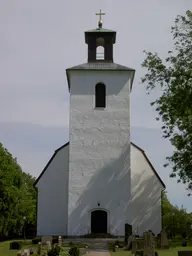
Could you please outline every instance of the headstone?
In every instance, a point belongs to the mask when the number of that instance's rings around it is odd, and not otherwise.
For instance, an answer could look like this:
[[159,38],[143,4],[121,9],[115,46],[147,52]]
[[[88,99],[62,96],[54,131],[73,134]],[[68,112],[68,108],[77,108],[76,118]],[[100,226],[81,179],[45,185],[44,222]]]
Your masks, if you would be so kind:
[[131,225],[127,223],[125,225],[125,245],[129,244],[128,243],[128,240],[129,238],[132,234],[132,225]]
[[131,235],[128,239],[127,245],[125,247],[126,250],[130,250],[131,248],[132,241],[136,240],[135,239],[135,236],[133,235]]
[[51,249],[51,243],[52,242],[48,241],[46,243],[46,249],[48,253]]
[[17,256],[24,256],[24,254],[25,256],[24,251],[19,251],[17,254]]
[[144,251],[140,250],[137,250],[135,254],[135,256],[144,256]]
[[157,235],[157,239],[156,237],[157,244],[157,248],[161,248],[161,233],[160,233],[158,234]]
[[137,249],[136,244],[137,243],[136,238],[132,240],[132,244],[131,253],[134,254],[135,254]]
[[138,238],[136,239],[137,243],[137,250],[144,250],[144,239],[142,238]]
[[39,242],[37,248],[37,254],[40,255],[41,255],[41,242]]
[[178,251],[178,256],[192,256],[192,251]]
[[49,241],[50,241],[52,245],[52,240],[53,240],[52,236],[43,236],[42,235],[41,240],[42,245],[46,245],[48,240]]
[[160,234],[160,248],[163,249],[169,249],[169,243],[166,232],[164,231],[166,230],[162,230]]
[[144,256],[155,256],[155,241],[153,235],[149,232],[148,231],[144,233]]
[[58,238],[58,245],[61,246],[62,246],[62,237],[60,235]]
[[23,253],[24,251],[24,256],[30,256],[30,250],[28,249],[24,249]]

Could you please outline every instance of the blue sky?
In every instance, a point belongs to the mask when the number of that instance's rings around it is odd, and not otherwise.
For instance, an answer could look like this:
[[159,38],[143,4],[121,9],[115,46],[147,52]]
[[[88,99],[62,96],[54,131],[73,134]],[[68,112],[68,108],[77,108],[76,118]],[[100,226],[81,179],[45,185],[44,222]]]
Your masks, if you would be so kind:
[[173,47],[173,43],[170,29],[177,14],[184,14],[187,9],[192,9],[192,0],[186,0],[129,0],[116,1],[112,0],[99,1],[87,0],[76,1],[72,0],[68,1],[35,0],[31,1],[22,0],[16,1],[7,0],[0,2],[0,72],[0,140],[9,151],[16,157],[23,170],[37,177],[56,148],[68,141],[69,107],[69,97],[65,69],[71,66],[86,62],[87,56],[87,48],[84,42],[84,30],[96,28],[98,19],[94,14],[101,8],[106,14],[103,19],[104,27],[117,31],[117,39],[114,51],[114,62],[137,69],[131,97],[131,122],[132,126],[131,135],[134,142],[143,148],[167,186],[168,196],[172,203],[180,206],[183,204],[188,211],[192,211],[191,198],[187,197],[184,185],[178,184],[175,179],[169,179],[169,170],[163,168],[165,157],[173,152],[169,142],[163,139],[159,123],[155,121],[156,113],[150,106],[150,102],[160,95],[158,88],[151,96],[146,95],[145,88],[139,81],[145,70],[141,69],[141,64],[144,59],[143,49],[158,53],[162,57],[166,56],[167,51]]

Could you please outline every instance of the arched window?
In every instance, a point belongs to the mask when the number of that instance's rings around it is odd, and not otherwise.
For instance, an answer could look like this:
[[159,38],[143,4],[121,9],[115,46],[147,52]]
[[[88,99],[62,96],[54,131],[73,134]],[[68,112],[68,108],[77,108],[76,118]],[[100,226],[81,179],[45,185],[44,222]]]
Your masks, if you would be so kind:
[[98,46],[97,48],[96,55],[96,59],[99,60],[104,60],[104,47],[102,46]]
[[100,37],[98,39],[97,37],[96,44],[97,48],[96,49],[96,60],[104,60],[105,56],[104,42],[104,38]]
[[100,83],[98,83],[95,87],[95,107],[98,108],[105,108],[106,106],[106,88],[104,84]]

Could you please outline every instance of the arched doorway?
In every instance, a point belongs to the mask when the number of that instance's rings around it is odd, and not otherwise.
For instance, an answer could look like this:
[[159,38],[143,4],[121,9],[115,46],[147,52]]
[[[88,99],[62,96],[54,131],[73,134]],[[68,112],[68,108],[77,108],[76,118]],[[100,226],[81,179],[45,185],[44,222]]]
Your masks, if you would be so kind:
[[91,233],[107,233],[107,212],[103,210],[95,210],[91,212]]

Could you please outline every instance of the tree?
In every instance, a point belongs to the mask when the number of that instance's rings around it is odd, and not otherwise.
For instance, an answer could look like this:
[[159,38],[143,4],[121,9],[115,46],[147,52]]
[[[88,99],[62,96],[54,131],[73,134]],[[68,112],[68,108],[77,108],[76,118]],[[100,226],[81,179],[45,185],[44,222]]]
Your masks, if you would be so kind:
[[178,182],[182,182],[187,185],[188,195],[190,195],[192,191],[192,11],[187,11],[185,16],[178,16],[175,20],[175,25],[171,29],[174,41],[174,51],[169,51],[168,56],[165,60],[160,58],[157,53],[145,52],[147,56],[142,64],[142,67],[147,68],[147,72],[142,79],[142,83],[146,84],[146,90],[149,94],[153,89],[157,87],[161,89],[161,93],[160,97],[150,104],[154,105],[158,114],[157,120],[161,120],[163,123],[162,129],[163,133],[163,137],[169,139],[174,149],[172,156],[167,156],[167,161],[164,166],[171,165],[172,169],[171,177],[178,177]]
[[12,231],[13,232],[14,232],[17,225],[17,221],[15,217],[16,217],[17,212],[15,208],[19,200],[20,196],[20,189],[22,185],[22,172],[20,167],[16,162],[16,161],[12,156],[7,150],[3,148],[2,144],[0,144],[0,217],[0,234],[1,236],[5,236]]
[[169,201],[167,197],[166,192],[162,192],[162,212],[163,228],[167,230],[167,232],[172,234],[174,237],[177,233],[178,234],[182,235],[186,230],[187,223],[191,223],[192,225],[192,220],[191,215],[187,213],[185,209],[183,207],[179,208],[178,206],[173,206]]
[[23,217],[26,216],[26,222],[34,226],[36,221],[36,192],[33,186],[35,179],[28,174],[22,172],[21,168],[18,164],[16,159],[6,150],[0,142],[0,238],[14,236],[18,236],[22,232],[24,221]]

